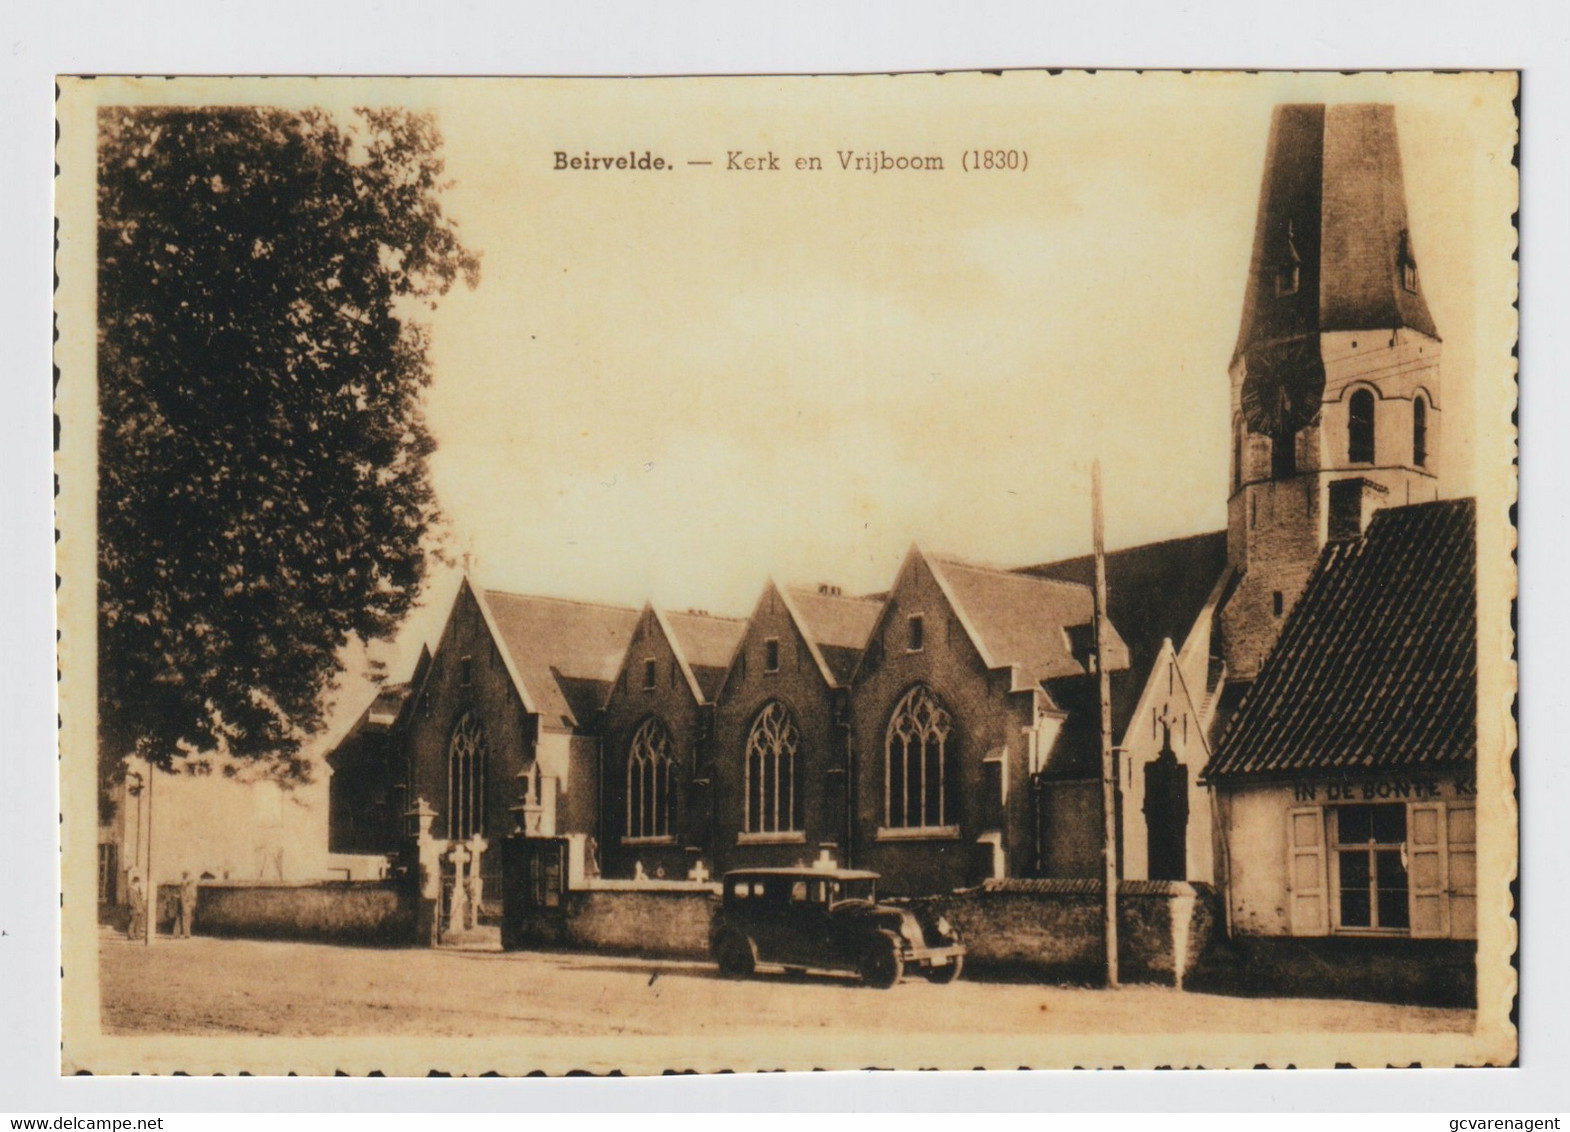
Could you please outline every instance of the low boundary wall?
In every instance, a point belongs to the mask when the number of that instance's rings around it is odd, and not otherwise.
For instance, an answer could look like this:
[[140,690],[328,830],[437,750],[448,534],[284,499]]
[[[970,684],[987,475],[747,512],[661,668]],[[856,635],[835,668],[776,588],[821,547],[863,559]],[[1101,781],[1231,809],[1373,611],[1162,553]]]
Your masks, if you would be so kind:
[[[986,882],[982,887],[907,900],[911,906],[924,906],[931,915],[945,915],[959,930],[967,946],[966,970],[980,974],[1058,982],[1103,983],[1105,979],[1104,888],[1098,879],[1005,879]],[[1210,886],[1168,881],[1122,881],[1118,890],[1119,981],[1180,985],[1210,951],[1220,929],[1218,900]]]
[[195,934],[241,938],[274,939],[381,946],[409,946],[415,943],[415,905],[406,887],[392,881],[335,881],[312,883],[205,882],[199,886],[194,926]]
[[687,882],[644,882],[590,881],[589,887],[567,891],[557,907],[541,907],[507,900],[503,920],[503,948],[542,946],[687,958],[707,956],[710,927],[720,886]]
[[[1100,983],[1104,977],[1101,883],[1091,880],[1002,880],[979,888],[896,901],[950,919],[966,939],[968,972],[1043,981]],[[503,930],[504,949],[539,946],[688,958],[707,956],[709,927],[718,904],[718,884],[594,881],[586,888],[567,891],[553,907],[508,899]],[[1208,887],[1180,883],[1128,881],[1119,886],[1120,969],[1123,981],[1180,984],[1210,947],[1217,923],[1217,899]]]

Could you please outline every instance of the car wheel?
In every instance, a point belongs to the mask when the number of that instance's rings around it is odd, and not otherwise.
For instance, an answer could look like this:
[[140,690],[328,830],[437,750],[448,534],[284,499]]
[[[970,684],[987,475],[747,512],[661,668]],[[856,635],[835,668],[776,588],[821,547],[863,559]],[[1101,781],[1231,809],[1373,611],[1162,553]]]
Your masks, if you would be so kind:
[[956,956],[947,964],[940,967],[928,967],[925,972],[926,978],[932,983],[942,985],[952,983],[960,977],[963,966],[963,956]]
[[861,957],[858,969],[861,979],[867,986],[882,989],[890,988],[899,982],[904,972],[904,964],[899,942],[889,933],[880,933],[880,937],[870,943]]
[[745,978],[751,976],[755,969],[755,957],[752,945],[746,937],[734,932],[727,932],[716,942],[715,953],[720,973],[727,978]]

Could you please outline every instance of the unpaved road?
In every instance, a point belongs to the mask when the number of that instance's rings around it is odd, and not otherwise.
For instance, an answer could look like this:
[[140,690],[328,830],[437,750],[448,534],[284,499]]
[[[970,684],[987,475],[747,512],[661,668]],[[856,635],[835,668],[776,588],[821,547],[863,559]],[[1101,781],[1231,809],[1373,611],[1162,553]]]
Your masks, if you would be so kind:
[[914,978],[888,991],[868,990],[846,977],[763,975],[744,981],[722,980],[710,964],[577,953],[393,950],[219,939],[162,940],[150,948],[105,935],[100,946],[102,1021],[105,1032],[123,1034],[484,1037],[512,1035],[609,1036],[804,1033],[837,1029],[896,1034],[940,1028],[951,1033],[1002,1034],[1084,1033],[1467,1032],[1474,1024],[1473,1011],[1302,999],[1242,999],[1136,986],[1117,990],[962,981],[939,987]]

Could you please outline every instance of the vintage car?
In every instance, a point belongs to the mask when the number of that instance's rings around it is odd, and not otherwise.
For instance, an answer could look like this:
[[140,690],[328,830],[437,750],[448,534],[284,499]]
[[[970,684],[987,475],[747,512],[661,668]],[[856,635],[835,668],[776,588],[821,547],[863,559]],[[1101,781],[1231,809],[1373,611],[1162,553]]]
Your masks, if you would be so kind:
[[909,968],[918,968],[932,983],[950,983],[961,974],[965,949],[956,930],[941,916],[924,923],[911,909],[876,901],[877,872],[802,867],[737,870],[724,875],[722,893],[710,934],[711,952],[724,976],[740,978],[751,975],[758,963],[780,965],[788,971],[837,970],[856,972],[868,986],[887,988],[897,984]]

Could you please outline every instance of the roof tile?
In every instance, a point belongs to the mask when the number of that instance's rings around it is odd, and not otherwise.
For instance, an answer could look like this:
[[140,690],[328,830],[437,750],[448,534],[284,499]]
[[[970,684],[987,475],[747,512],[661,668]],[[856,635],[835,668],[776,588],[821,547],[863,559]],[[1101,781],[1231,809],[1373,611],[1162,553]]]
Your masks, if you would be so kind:
[[1352,774],[1450,767],[1476,760],[1476,584],[1475,505],[1468,499],[1414,505],[1378,511],[1363,538],[1327,545],[1304,592],[1285,623],[1276,646],[1225,729],[1204,775],[1210,780],[1297,775],[1308,772]]

